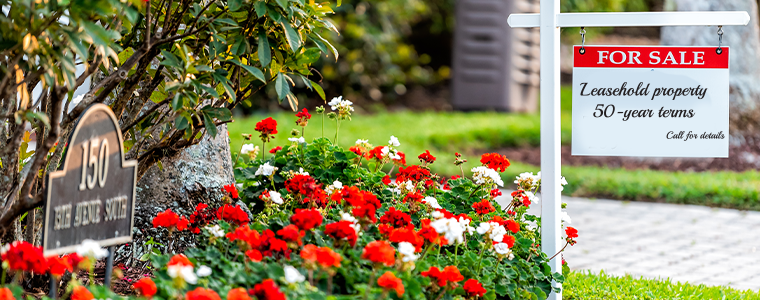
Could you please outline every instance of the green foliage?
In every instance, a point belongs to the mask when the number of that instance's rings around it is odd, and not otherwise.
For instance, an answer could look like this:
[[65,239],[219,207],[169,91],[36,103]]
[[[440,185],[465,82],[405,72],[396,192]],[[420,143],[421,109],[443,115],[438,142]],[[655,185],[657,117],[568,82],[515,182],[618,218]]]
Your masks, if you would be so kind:
[[681,299],[685,300],[710,299],[760,299],[760,292],[750,290],[742,291],[723,286],[714,287],[684,283],[675,283],[668,279],[653,279],[635,278],[629,275],[623,276],[613,276],[602,272],[598,274],[587,272],[571,272],[564,284],[563,298],[567,300],[600,299],[608,299],[612,300],[623,299]]

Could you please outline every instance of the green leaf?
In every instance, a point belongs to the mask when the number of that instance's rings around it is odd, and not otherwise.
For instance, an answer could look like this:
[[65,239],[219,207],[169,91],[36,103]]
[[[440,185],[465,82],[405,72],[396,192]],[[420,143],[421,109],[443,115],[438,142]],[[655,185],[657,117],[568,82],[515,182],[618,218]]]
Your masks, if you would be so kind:
[[260,0],[254,3],[255,12],[259,18],[263,17],[266,13],[266,5],[265,1],[261,0]]
[[228,3],[228,7],[230,11],[237,11],[242,7],[243,1],[241,0],[228,0],[227,3]]
[[311,85],[313,88],[322,99],[326,101],[326,97],[322,87],[317,83],[313,81],[309,80],[311,83]]
[[43,112],[27,112],[26,115],[27,120],[31,121],[34,119],[36,119],[42,122],[46,128],[50,128],[50,124],[48,116]]
[[265,32],[261,29],[258,36],[258,56],[261,63],[262,67],[265,67],[269,65],[271,61],[271,51],[268,39]]
[[164,58],[165,59],[161,61],[160,65],[170,66],[172,67],[179,68],[181,69],[183,65],[177,57],[173,54],[172,53],[162,49],[161,53]]
[[217,133],[217,129],[211,117],[206,113],[202,113],[203,118],[204,122],[204,125],[207,131],[212,137],[216,137]]
[[308,49],[298,56],[297,60],[297,64],[300,65],[307,65],[311,64],[315,62],[319,59],[320,55],[321,52],[319,48],[310,48]]
[[275,1],[283,10],[287,11],[288,9],[288,0],[275,0]]
[[175,119],[175,125],[178,130],[183,130],[188,127],[189,123],[186,117],[181,115]]
[[263,72],[259,69],[255,67],[248,65],[246,65],[242,63],[236,59],[232,59],[234,60],[230,60],[230,61],[246,70],[248,72],[255,77],[261,81],[265,83],[266,83],[266,81]]
[[229,95],[230,99],[230,102],[234,102],[236,99],[235,91],[232,88],[227,82],[228,81],[221,81],[221,83],[224,88],[225,92]]
[[230,111],[230,110],[225,107],[213,107],[209,105],[208,105],[201,109],[201,110],[210,116],[217,119],[221,121],[227,121],[231,119],[232,115]]
[[290,23],[284,22],[280,22],[280,25],[283,27],[285,34],[287,40],[291,50],[295,53],[300,47],[301,45],[301,41],[300,37],[297,32],[293,29]]
[[276,79],[275,80],[275,89],[277,93],[279,101],[285,98],[290,91],[287,81],[284,77],[286,75],[283,73],[279,73]]
[[119,62],[121,64],[122,64],[130,57],[134,54],[134,50],[130,47],[128,47],[118,54]]

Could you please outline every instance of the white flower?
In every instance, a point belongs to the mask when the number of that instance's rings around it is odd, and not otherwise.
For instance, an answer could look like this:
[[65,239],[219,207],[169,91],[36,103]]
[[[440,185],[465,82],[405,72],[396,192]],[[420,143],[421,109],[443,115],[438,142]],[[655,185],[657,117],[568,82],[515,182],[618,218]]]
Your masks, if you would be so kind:
[[564,186],[568,184],[568,183],[565,178],[566,177],[561,176],[560,179],[560,192],[564,190]]
[[214,236],[218,238],[218,237],[222,237],[225,236],[225,233],[223,229],[218,225],[214,225],[212,226],[207,226],[206,229]]
[[333,182],[333,184],[329,185],[325,188],[325,190],[327,194],[331,194],[334,193],[334,192],[342,189],[343,185],[341,182],[336,180],[336,181]]
[[438,211],[434,211],[431,213],[431,217],[434,219],[439,219],[444,217],[444,214],[442,212]]
[[197,284],[197,276],[194,272],[192,266],[176,265],[172,265],[167,268],[168,275],[172,278],[181,278],[186,282],[192,284]]
[[305,143],[305,141],[304,137],[292,137],[287,139],[289,140],[289,141],[297,143]]
[[496,171],[485,166],[479,166],[470,170],[474,173],[473,179],[477,185],[480,185],[488,183],[494,183],[499,186],[503,187],[504,184],[500,176]]
[[401,156],[399,155],[397,150],[393,148],[389,155],[389,157],[393,160],[401,160]]
[[491,229],[490,222],[483,222],[476,228],[476,232],[481,235],[485,234],[486,233]]
[[368,144],[368,140],[357,139],[356,143],[354,144],[357,145],[361,145]]
[[200,277],[204,277],[208,276],[212,274],[212,270],[210,267],[203,265],[201,265],[196,272],[197,276]]
[[496,253],[502,256],[507,256],[508,259],[511,260],[514,258],[514,255],[509,247],[506,243],[498,243],[493,245],[493,248]]
[[301,167],[297,173],[296,171],[296,174],[305,175],[309,175],[309,173],[304,171],[305,170]]
[[415,248],[411,243],[407,242],[400,242],[398,246],[398,252],[403,255],[402,261],[405,262],[412,262],[417,260],[419,256],[415,254]]
[[271,201],[277,204],[283,204],[283,199],[281,198],[281,194],[275,191],[269,191],[269,196]]
[[243,154],[247,154],[253,151],[255,151],[256,146],[255,146],[252,144],[244,144],[241,149],[241,153]]
[[436,198],[427,196],[421,202],[429,204],[432,208],[436,209],[440,209],[442,208],[439,204]]
[[392,146],[396,147],[400,146],[400,142],[399,141],[394,135],[390,136],[389,145]]
[[354,111],[354,109],[352,106],[353,103],[351,101],[342,99],[342,95],[334,98],[329,102],[328,103],[333,111],[338,110],[343,112]]
[[443,234],[447,241],[448,241],[448,245],[459,244],[464,242],[464,237],[463,235],[466,229],[460,223],[460,222],[453,218],[441,218],[434,221],[430,224],[439,234]]
[[257,177],[258,175],[271,176],[278,168],[275,167],[270,165],[269,162],[267,162],[261,166],[260,165],[255,174]]
[[496,223],[495,223],[491,225],[492,229],[490,234],[489,237],[492,241],[501,242],[503,241],[503,238],[507,233],[506,229],[502,226]]
[[566,211],[561,211],[560,215],[562,223],[564,223],[571,224],[571,219],[569,215]]
[[290,265],[285,265],[284,268],[285,278],[287,282],[292,283],[297,283],[302,282],[306,279],[305,278],[296,268]]
[[76,252],[79,256],[84,257],[91,257],[97,259],[105,258],[108,254],[108,250],[104,249],[95,241],[90,239],[82,240],[82,243],[76,248]]
[[385,147],[381,148],[381,156],[383,157],[387,157],[390,151],[389,147],[387,146],[383,146]]

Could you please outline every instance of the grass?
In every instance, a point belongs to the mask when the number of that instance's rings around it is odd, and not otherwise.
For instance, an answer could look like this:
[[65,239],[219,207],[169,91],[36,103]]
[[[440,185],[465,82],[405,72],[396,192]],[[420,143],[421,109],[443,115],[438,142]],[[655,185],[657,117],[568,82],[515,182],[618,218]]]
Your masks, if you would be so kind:
[[569,300],[598,299],[612,300],[617,299],[669,299],[678,299],[682,300],[693,299],[713,299],[717,300],[726,299],[760,299],[760,292],[751,290],[741,291],[729,287],[719,286],[715,287],[682,283],[675,283],[667,279],[656,280],[652,279],[635,278],[629,275],[620,277],[608,275],[603,272],[596,274],[588,272],[571,272],[566,279],[564,286],[563,298]]

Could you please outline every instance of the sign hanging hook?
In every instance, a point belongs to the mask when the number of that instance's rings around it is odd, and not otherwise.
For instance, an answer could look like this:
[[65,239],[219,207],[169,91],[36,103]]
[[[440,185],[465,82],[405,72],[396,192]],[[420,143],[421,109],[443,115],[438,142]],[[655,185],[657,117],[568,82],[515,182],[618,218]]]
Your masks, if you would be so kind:
[[585,27],[581,27],[580,32],[582,39],[582,44],[580,49],[579,50],[579,54],[584,55],[586,51],[585,50],[585,36],[586,32]]
[[721,47],[722,43],[722,39],[723,35],[722,25],[720,26],[718,26],[718,28],[717,32],[719,39],[719,44],[717,50],[716,48],[716,52],[718,55],[722,54],[723,51]]

